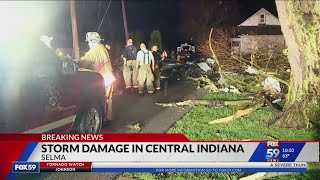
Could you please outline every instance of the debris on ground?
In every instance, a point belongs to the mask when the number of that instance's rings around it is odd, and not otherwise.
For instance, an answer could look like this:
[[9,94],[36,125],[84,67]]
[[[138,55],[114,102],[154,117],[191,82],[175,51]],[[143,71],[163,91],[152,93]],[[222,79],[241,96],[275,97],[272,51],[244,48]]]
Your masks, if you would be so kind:
[[245,68],[245,72],[252,75],[257,75],[258,73],[257,69],[253,68],[250,66],[248,66],[246,70]]
[[227,88],[221,88],[217,90],[220,92],[233,93],[240,94],[240,91],[235,87],[231,85],[232,86],[225,87]]
[[263,177],[268,173],[262,172],[258,172],[260,173],[255,173],[251,175],[241,178],[239,179],[242,180],[255,180]]
[[141,131],[141,128],[139,123],[137,123],[133,125],[129,125],[127,126],[128,128],[136,131],[139,132]]
[[269,179],[273,177],[276,177],[291,174],[289,173],[274,173],[258,172],[260,173],[255,173],[245,177],[238,179],[241,180],[260,180]]
[[262,103],[259,103],[254,106],[247,109],[242,110],[238,110],[235,114],[227,117],[214,120],[209,122],[209,124],[216,124],[223,123],[227,123],[231,121],[235,120],[241,117],[248,115],[258,109],[264,105],[264,102],[260,102]]
[[220,106],[236,106],[252,104],[255,101],[249,100],[245,100],[231,101],[213,100],[188,100],[180,102],[164,103],[154,103],[163,107],[171,107],[188,106],[190,107],[199,106],[215,107]]
[[265,137],[271,140],[280,140],[272,136],[268,135],[265,136]]
[[212,70],[212,68],[205,62],[200,62],[202,63],[197,63],[197,64],[203,71],[207,72]]
[[198,78],[189,77],[186,79],[196,81],[198,82],[198,86],[202,88],[210,90],[208,91],[211,92],[218,92],[218,89],[214,83],[208,78],[203,76]]
[[271,94],[277,94],[281,92],[280,82],[277,80],[271,77],[267,77],[261,84],[262,84],[263,88],[265,91],[270,93]]
[[212,65],[216,64],[215,63],[215,60],[211,58],[207,58],[206,62]]
[[227,83],[227,82],[223,75],[221,75],[218,81],[218,84],[223,86],[228,84]]

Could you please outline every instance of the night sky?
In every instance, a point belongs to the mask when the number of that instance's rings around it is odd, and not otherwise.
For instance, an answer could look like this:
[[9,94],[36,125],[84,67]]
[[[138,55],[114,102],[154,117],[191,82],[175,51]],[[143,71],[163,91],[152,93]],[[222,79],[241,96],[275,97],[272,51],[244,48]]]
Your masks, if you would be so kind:
[[[147,39],[150,35],[151,30],[161,30],[163,40],[165,46],[172,48],[176,47],[181,39],[178,39],[184,34],[177,30],[184,11],[182,4],[188,3],[188,0],[126,0],[126,5],[128,25],[129,32],[142,31]],[[109,0],[104,1],[76,1],[76,7],[78,24],[79,40],[84,45],[85,33],[89,31],[97,31],[98,27],[101,22],[104,13],[109,3]],[[53,6],[47,14],[53,17],[49,24],[50,28],[47,28],[47,34],[54,36],[60,46],[68,47],[72,47],[72,37],[69,10],[69,1],[55,1]],[[125,40],[120,0],[112,0],[111,4],[99,31],[102,37],[109,43],[119,42],[125,45]],[[277,13],[274,0],[237,0],[240,16],[234,21],[238,24],[227,24],[233,26],[239,24],[258,10],[264,8],[277,16]],[[208,3],[215,3],[220,2],[217,0],[208,0]],[[195,16],[198,14],[191,14]]]

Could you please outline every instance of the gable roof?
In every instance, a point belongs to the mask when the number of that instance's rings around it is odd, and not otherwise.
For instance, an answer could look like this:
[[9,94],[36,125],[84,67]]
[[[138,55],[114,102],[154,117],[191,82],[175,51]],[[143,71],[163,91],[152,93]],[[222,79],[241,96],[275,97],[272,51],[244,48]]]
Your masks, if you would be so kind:
[[276,23],[280,25],[279,19],[276,17],[271,13],[264,8],[261,8],[261,9],[248,18],[240,24],[237,26],[248,26],[244,24],[248,23],[247,22],[251,20],[256,16],[262,13],[266,13],[265,14],[270,16],[279,23]]

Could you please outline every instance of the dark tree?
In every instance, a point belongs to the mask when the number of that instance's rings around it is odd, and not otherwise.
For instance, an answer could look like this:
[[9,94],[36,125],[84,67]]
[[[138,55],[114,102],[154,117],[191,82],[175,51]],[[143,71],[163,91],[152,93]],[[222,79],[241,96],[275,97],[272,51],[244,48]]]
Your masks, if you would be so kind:
[[217,26],[228,26],[237,24],[240,15],[239,12],[238,4],[237,0],[196,0],[198,1],[192,0],[184,0],[180,2],[180,13],[179,17],[180,19],[179,23],[180,32],[184,37],[182,38],[189,39],[192,37],[197,41],[198,38],[205,33],[208,35],[210,28]]

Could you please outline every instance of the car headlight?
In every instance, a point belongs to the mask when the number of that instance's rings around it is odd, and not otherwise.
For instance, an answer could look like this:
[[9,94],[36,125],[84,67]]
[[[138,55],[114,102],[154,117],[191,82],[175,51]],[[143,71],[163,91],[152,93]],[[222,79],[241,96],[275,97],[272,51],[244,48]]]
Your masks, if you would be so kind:
[[116,80],[112,73],[108,73],[108,74],[103,75],[105,83],[105,85],[106,87],[110,85]]

